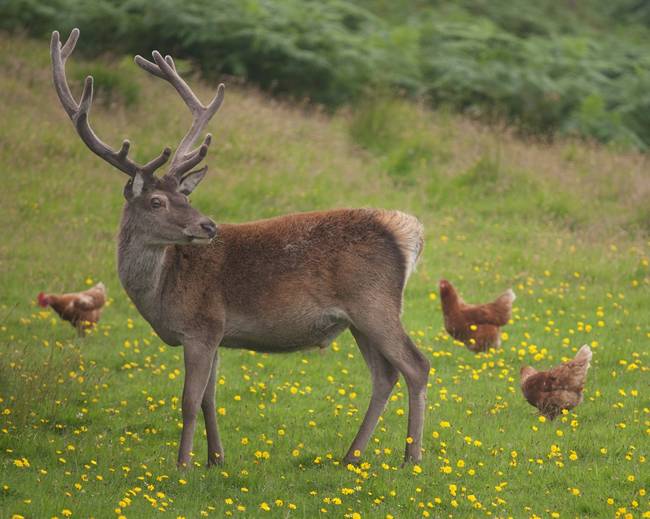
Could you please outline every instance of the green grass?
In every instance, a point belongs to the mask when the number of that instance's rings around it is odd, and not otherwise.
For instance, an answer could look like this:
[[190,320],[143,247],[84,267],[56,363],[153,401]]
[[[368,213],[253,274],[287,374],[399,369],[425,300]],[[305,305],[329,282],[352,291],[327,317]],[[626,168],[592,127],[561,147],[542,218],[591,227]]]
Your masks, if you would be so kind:
[[[403,382],[396,389],[358,470],[338,463],[356,432],[369,398],[369,375],[348,333],[322,355],[315,351],[275,357],[242,351],[222,351],[217,400],[227,461],[223,469],[205,470],[203,427],[197,427],[195,469],[181,473],[174,467],[181,420],[182,350],[164,346],[128,300],[117,280],[114,249],[125,178],[85,150],[56,100],[49,78],[47,43],[0,38],[1,91],[0,162],[2,170],[0,252],[0,509],[3,517],[119,517],[177,516],[302,517],[448,517],[511,516],[610,517],[627,513],[637,518],[650,509],[648,498],[650,292],[648,203],[650,180],[646,157],[570,142],[549,145],[513,139],[507,131],[490,130],[398,100],[373,100],[353,110],[328,117],[272,102],[253,91],[228,87],[225,105],[210,127],[216,138],[209,156],[210,174],[193,196],[193,204],[219,221],[236,222],[297,211],[346,206],[394,207],[417,214],[426,226],[426,250],[405,294],[404,323],[432,364],[421,471],[400,467],[406,426],[407,394]],[[120,64],[113,69],[137,96],[126,110],[117,94],[110,105],[94,106],[92,121],[101,137],[114,145],[129,136],[137,159],[149,158],[179,139],[189,122],[181,102],[161,83],[142,77],[133,65],[131,81]],[[436,289],[440,276],[454,281],[469,301],[485,301],[511,285],[519,296],[504,348],[477,356],[451,341],[443,330]],[[583,342],[593,345],[594,357],[582,406],[552,423],[541,423],[518,389],[519,365],[551,366],[572,355]],[[105,281],[111,299],[97,331],[79,340],[71,327],[35,306],[37,291],[75,290],[97,280]],[[69,66],[111,71],[108,63],[81,63],[74,56]],[[212,87],[201,86],[199,95],[206,100]]]

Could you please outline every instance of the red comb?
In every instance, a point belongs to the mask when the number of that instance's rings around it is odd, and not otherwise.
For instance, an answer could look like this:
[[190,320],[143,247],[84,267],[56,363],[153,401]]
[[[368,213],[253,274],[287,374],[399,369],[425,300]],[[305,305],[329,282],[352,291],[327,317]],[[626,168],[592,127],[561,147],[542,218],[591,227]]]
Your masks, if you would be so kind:
[[37,297],[37,299],[39,306],[43,307],[47,307],[48,305],[48,299],[46,295],[42,292],[40,292]]

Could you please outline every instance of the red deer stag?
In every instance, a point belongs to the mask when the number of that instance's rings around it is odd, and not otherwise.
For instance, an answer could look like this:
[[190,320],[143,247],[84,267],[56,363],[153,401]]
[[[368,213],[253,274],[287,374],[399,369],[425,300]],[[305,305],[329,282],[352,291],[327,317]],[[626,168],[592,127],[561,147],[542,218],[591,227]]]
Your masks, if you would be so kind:
[[136,307],[166,344],[184,346],[185,377],[182,401],[183,426],[178,455],[178,466],[188,466],[198,410],[202,409],[207,435],[208,465],[224,462],[224,454],[218,432],[215,408],[215,385],[219,347],[250,349],[263,352],[286,352],[327,345],[349,327],[372,374],[372,393],[368,409],[344,461],[358,462],[400,373],[405,377],[410,399],[405,461],[420,461],[429,362],[406,334],[400,320],[404,287],[423,249],[422,226],[415,217],[394,210],[346,209],[288,215],[244,224],[216,224],[190,205],[187,197],[204,177],[208,167],[192,170],[205,158],[211,139],[210,133],[196,149],[192,146],[223,102],[224,86],[220,84],[213,100],[205,107],[177,72],[172,58],[153,51],[153,63],[137,55],[134,62],[152,75],[171,83],[194,116],[191,127],[181,141],[164,176],[153,175],[170,158],[169,148],[143,166],[128,158],[129,140],[125,140],[117,152],[100,140],[87,120],[92,101],[93,77],[86,78],[80,102],[74,100],[66,80],[65,63],[75,47],[80,31],[75,28],[63,46],[58,31],[52,34],[51,55],[55,90],[81,139],[90,150],[130,177],[124,189],[125,202],[118,237],[118,270],[121,283]]

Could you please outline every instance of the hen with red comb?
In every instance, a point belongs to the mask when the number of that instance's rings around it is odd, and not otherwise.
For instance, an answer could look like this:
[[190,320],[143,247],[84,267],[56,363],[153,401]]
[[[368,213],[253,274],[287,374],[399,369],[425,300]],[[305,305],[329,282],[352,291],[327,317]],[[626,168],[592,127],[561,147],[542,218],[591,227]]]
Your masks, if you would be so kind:
[[92,328],[99,320],[102,309],[106,301],[106,290],[104,284],[100,282],[88,290],[73,293],[57,294],[49,294],[42,292],[38,294],[37,299],[39,306],[44,307],[51,307],[62,319],[71,323],[77,330],[80,336],[84,336],[86,331]]

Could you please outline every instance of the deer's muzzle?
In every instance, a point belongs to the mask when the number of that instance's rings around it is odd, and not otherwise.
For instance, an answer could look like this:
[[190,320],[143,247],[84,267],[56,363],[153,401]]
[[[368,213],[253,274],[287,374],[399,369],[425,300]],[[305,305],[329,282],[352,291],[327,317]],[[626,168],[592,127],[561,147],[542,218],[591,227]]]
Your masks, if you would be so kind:
[[183,230],[183,234],[186,235],[191,243],[209,243],[217,236],[217,226],[210,218],[203,218],[197,222],[197,223],[187,227]]

